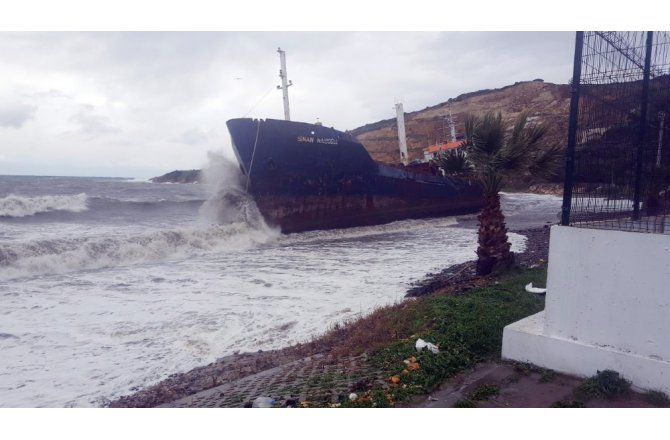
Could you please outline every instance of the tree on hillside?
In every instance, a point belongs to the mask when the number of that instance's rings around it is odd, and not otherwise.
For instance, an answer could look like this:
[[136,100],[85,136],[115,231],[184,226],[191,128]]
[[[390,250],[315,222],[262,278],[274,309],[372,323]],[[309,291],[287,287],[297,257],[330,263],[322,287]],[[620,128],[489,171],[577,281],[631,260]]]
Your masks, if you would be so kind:
[[465,122],[467,141],[466,146],[468,160],[474,165],[474,175],[483,191],[483,206],[479,217],[477,260],[477,274],[486,275],[496,270],[510,266],[514,261],[514,256],[510,249],[504,215],[502,213],[499,193],[509,176],[528,175],[532,178],[545,178],[558,174],[563,153],[558,145],[538,148],[547,130],[545,126],[528,123],[528,112],[520,114],[511,130],[507,130],[503,122],[501,113],[488,112],[482,116],[468,115]]

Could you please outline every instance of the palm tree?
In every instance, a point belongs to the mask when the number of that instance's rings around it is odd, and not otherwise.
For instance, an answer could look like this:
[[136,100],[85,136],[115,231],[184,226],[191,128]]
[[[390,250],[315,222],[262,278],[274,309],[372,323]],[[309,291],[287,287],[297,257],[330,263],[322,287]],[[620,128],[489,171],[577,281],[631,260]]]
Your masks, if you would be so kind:
[[437,152],[439,153],[430,161],[431,165],[439,169],[442,169],[447,175],[468,175],[472,173],[472,164],[467,158],[464,148],[460,147],[453,150]]
[[486,275],[494,271],[508,267],[514,262],[514,256],[510,249],[504,217],[501,208],[499,193],[510,175],[529,175],[533,177],[547,177],[558,174],[562,149],[556,145],[541,149],[537,147],[547,131],[545,126],[528,123],[528,113],[524,112],[519,115],[511,131],[507,130],[503,122],[501,113],[489,112],[480,117],[471,115],[466,117],[467,155],[468,159],[474,166],[474,174],[483,192],[483,206],[479,217],[477,260],[477,274]]

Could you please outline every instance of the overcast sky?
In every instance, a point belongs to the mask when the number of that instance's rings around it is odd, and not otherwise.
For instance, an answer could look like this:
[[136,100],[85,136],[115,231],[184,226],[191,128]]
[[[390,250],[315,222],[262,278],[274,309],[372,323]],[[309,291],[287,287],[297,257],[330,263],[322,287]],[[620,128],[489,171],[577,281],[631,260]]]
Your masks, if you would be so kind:
[[202,168],[210,150],[233,156],[225,121],[235,117],[283,118],[277,47],[286,50],[288,78],[295,84],[289,88],[292,120],[309,122],[319,121],[343,130],[394,117],[394,100],[402,100],[406,112],[423,109],[464,93],[540,78],[548,82],[567,83],[571,75],[575,32],[113,32],[1,32],[0,43],[0,174],[152,177],[176,169]]

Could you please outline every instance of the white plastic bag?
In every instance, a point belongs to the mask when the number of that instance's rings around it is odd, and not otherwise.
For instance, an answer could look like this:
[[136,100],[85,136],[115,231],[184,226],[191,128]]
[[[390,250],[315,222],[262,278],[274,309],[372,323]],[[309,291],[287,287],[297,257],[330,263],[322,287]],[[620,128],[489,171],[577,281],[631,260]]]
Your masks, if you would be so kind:
[[525,286],[525,290],[530,293],[546,293],[547,288],[537,288],[533,287],[532,282]]
[[439,353],[439,348],[435,345],[429,342],[427,342],[422,339],[418,339],[416,342],[415,346],[417,350],[417,351],[421,352],[424,348],[426,348],[430,351],[435,354]]

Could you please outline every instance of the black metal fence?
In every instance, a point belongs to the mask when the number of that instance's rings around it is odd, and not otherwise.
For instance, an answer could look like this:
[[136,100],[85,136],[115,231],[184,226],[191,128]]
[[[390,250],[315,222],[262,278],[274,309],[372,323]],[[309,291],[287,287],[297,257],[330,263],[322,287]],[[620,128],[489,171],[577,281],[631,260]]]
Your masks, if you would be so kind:
[[670,32],[577,32],[566,162],[566,174],[561,224],[592,228],[661,233],[670,233]]

